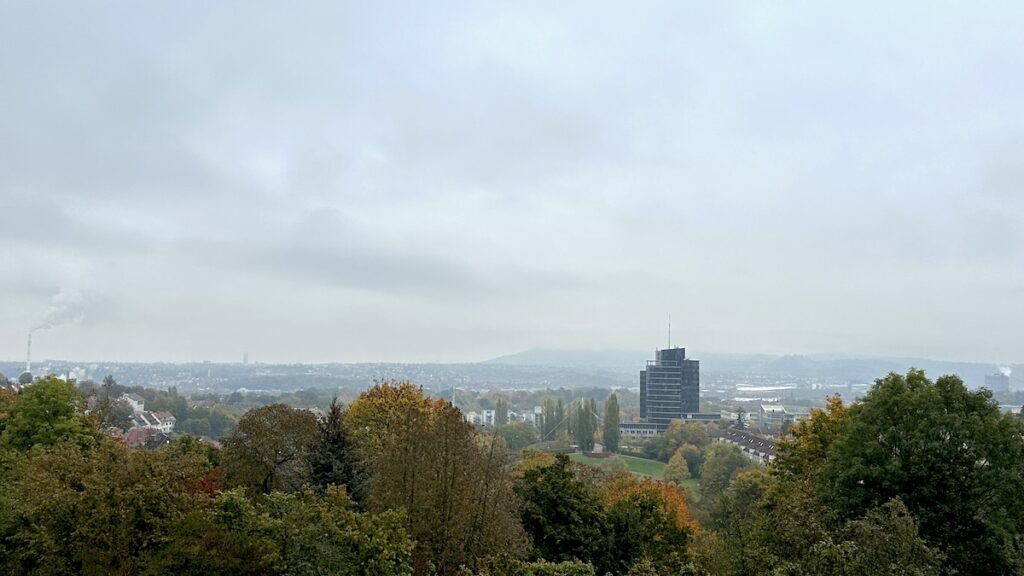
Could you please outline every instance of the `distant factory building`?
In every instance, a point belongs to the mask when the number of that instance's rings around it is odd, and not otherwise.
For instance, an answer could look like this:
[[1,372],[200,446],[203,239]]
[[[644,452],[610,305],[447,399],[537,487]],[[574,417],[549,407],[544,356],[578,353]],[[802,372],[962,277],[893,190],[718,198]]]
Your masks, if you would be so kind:
[[985,387],[994,393],[1009,393],[1010,377],[1008,373],[1001,372],[985,376]]
[[806,407],[786,406],[775,404],[763,404],[759,406],[759,420],[761,424],[770,427],[780,427],[791,424],[797,423],[810,417],[810,409]]

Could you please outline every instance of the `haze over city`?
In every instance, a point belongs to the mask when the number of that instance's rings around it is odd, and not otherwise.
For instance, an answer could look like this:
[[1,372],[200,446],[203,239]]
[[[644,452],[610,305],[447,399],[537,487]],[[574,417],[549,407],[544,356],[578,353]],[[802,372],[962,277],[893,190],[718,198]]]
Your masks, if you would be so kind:
[[497,8],[471,3],[305,3],[282,10],[270,4],[2,2],[0,11],[0,359],[20,359],[32,329],[38,357],[133,361],[240,360],[243,352],[265,362],[476,361],[535,347],[570,349],[649,349],[666,344],[666,318],[672,314],[676,342],[702,351],[791,354],[838,353],[1020,363],[1024,290],[1024,3],[802,5],[762,7],[737,3],[518,3]]

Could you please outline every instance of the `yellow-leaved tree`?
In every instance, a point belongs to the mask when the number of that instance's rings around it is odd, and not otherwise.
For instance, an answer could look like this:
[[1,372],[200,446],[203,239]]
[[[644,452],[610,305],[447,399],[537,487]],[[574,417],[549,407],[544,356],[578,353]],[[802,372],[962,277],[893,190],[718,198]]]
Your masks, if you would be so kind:
[[369,506],[374,511],[405,510],[406,528],[417,544],[412,555],[415,574],[448,574],[463,565],[471,566],[487,558],[503,554],[513,557],[524,557],[529,544],[518,519],[519,505],[508,469],[508,453],[503,440],[493,434],[483,439],[459,410],[446,401],[432,400],[408,382],[381,382],[352,403],[346,415],[346,423],[362,454],[367,454],[371,476]]

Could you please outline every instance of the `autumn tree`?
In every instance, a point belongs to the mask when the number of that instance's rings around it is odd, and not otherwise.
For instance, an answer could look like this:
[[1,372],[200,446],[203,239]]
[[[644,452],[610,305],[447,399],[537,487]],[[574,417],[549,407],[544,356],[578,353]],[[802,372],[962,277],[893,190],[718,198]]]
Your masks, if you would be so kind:
[[639,563],[645,563],[655,569],[655,574],[682,574],[689,570],[690,566],[687,550],[689,539],[696,528],[696,523],[690,516],[683,491],[676,486],[648,479],[640,480],[629,474],[621,474],[605,482],[602,490],[610,537],[607,562],[604,568],[617,574],[624,574]]
[[513,477],[518,478],[522,478],[529,470],[542,468],[553,465],[557,459],[554,453],[532,449],[524,449],[521,453],[519,458],[512,470]]
[[700,475],[700,483],[702,492],[705,496],[713,497],[725,490],[738,472],[745,469],[756,466],[741,450],[738,446],[728,443],[716,443],[711,445],[706,449]]
[[6,574],[137,574],[151,561],[153,553],[168,540],[175,522],[194,510],[208,496],[189,487],[211,470],[208,461],[201,456],[172,449],[153,451],[130,451],[118,440],[106,438],[87,450],[72,442],[66,442],[32,456],[19,465],[15,479],[9,485],[8,511],[15,519],[4,538],[9,562]]
[[1019,559],[1018,540],[1024,529],[1024,467],[1024,427],[1011,415],[1002,415],[989,390],[969,391],[957,376],[944,376],[933,382],[921,371],[912,369],[905,375],[894,373],[878,380],[862,401],[849,408],[848,422],[838,427],[838,435],[830,441],[831,428],[825,427],[822,440],[805,442],[828,451],[818,489],[823,500],[833,504],[847,518],[857,517],[894,499],[900,500],[919,523],[922,537],[947,555],[947,563],[961,574],[1006,574]]
[[835,511],[816,499],[807,484],[773,470],[752,469],[740,473],[729,487],[711,502],[702,531],[695,542],[694,556],[699,566],[709,573],[775,576],[780,573],[819,576],[838,574],[853,576],[872,576],[878,574],[905,574],[919,576],[934,576],[941,573],[942,556],[919,536],[916,523],[901,502],[895,500],[870,510],[863,516],[844,521]]
[[488,560],[475,570],[464,570],[459,572],[457,576],[596,576],[595,568],[588,563],[576,561],[550,562],[545,560],[529,561],[518,560],[505,557],[501,557]]
[[682,446],[686,444],[691,444],[702,450],[710,442],[706,425],[694,422],[685,422],[681,420],[672,420],[665,432],[646,441],[644,445],[644,452],[649,457],[665,462]]
[[24,452],[35,446],[48,447],[64,442],[70,442],[85,447],[95,444],[98,436],[83,416],[80,396],[73,382],[62,380],[54,376],[48,376],[39,379],[32,385],[25,388],[8,410],[0,439],[0,447]]
[[532,539],[535,551],[539,557],[552,561],[582,560],[603,567],[607,562],[607,523],[599,493],[591,486],[576,477],[572,470],[567,456],[558,454],[554,463],[547,466],[526,470],[516,489],[523,502],[522,523],[527,533]]
[[937,576],[944,573],[945,557],[937,550],[930,547],[919,537],[917,523],[904,504],[897,498],[878,507],[872,508],[861,518],[849,521],[836,531],[835,535],[819,545],[809,559],[807,572],[813,574],[843,574],[851,576],[874,576],[880,574],[907,574],[917,576]]
[[603,428],[603,441],[606,452],[617,453],[619,449],[620,439],[620,411],[617,397],[613,392],[605,402],[605,410]]
[[577,405],[573,422],[573,435],[576,442],[579,446],[581,450],[586,452],[593,451],[595,442],[594,437],[596,429],[596,419],[594,415],[594,403],[592,399],[581,399]]
[[[763,566],[766,571],[773,569],[772,562],[765,558],[763,553],[761,523],[767,515],[760,512],[766,492],[775,485],[775,479],[762,469],[751,469],[738,474],[729,488],[715,498],[706,500],[706,509],[702,519],[702,531],[696,539],[695,554],[698,564],[709,572],[750,575],[758,574],[759,568]],[[813,518],[814,508],[805,510],[807,515]]]
[[309,476],[309,456],[318,436],[317,418],[309,411],[291,408],[282,404],[272,404],[248,411],[224,442],[222,463],[225,473],[225,481],[228,486],[245,488],[251,492],[267,494],[276,489],[288,491],[299,489]]
[[98,414],[100,427],[104,429],[111,427],[126,429],[131,427],[131,417],[133,413],[132,407],[125,400],[115,399],[102,406]]
[[494,426],[503,426],[509,423],[509,409],[508,402],[503,399],[498,399],[495,404],[494,415]]
[[383,380],[376,382],[372,388],[363,392],[344,412],[344,422],[355,444],[368,459],[382,454],[382,449],[387,437],[395,426],[410,411],[428,411],[432,403],[420,388],[407,381],[393,381]]
[[541,437],[542,441],[549,440],[553,434],[556,421],[554,402],[551,398],[547,398],[543,400],[542,406],[541,427]]
[[703,455],[700,449],[692,444],[686,443],[677,449],[677,453],[681,455],[687,465],[690,477],[693,478],[700,476],[700,469],[703,462]]
[[609,473],[613,473],[628,472],[629,467],[625,460],[621,456],[616,454],[605,458],[600,459],[598,466],[602,471]]
[[369,514],[354,512],[352,503],[343,490],[331,487],[322,494],[309,490],[293,493],[274,492],[256,499],[248,499],[241,488],[218,493],[216,499],[179,522],[171,541],[159,551],[145,574],[203,575],[208,574],[315,576],[326,574],[340,576],[410,576],[412,542],[405,531],[400,513]]
[[688,464],[682,453],[682,447],[670,458],[664,470],[664,481],[678,485],[691,477],[689,470]]
[[781,441],[776,444],[776,468],[781,472],[795,476],[817,476],[828,460],[833,445],[845,426],[849,421],[849,411],[837,394],[828,398],[825,409],[812,408],[809,418],[797,424],[790,429],[790,437]]
[[113,427],[126,428],[130,427],[130,417],[133,411],[128,403],[117,398],[115,391],[121,388],[116,382],[112,375],[107,375],[100,386],[96,388],[96,392],[98,425],[102,429]]
[[378,514],[360,514],[351,510],[351,502],[344,493],[329,490],[323,497],[317,498],[308,492],[297,494],[276,493],[259,504],[274,522],[270,536],[280,544],[284,573],[291,576],[318,576],[324,574],[343,576],[383,575],[412,576],[411,560],[414,544],[404,529],[402,513],[388,511]]
[[[408,391],[387,390],[379,388],[356,400],[349,409],[368,422],[387,422],[380,436],[366,436],[368,441],[380,441],[380,454],[371,459],[372,480],[369,503],[372,511],[404,509],[406,516],[406,528],[417,544],[412,557],[416,574],[427,574],[432,568],[445,575],[460,566],[503,553],[518,557],[526,553],[527,541],[518,520],[518,504],[506,466],[508,455],[503,440],[494,434],[478,435],[473,426],[465,421],[460,411],[447,402],[430,400],[419,392],[419,399]],[[382,398],[397,399],[397,406],[378,401]],[[376,409],[385,412],[387,418],[372,414]],[[372,404],[361,405],[367,399]]]
[[538,433],[537,428],[528,423],[522,422],[507,424],[498,428],[496,432],[504,440],[509,451],[513,453],[518,453],[524,448],[540,441],[540,436]]
[[3,432],[9,421],[11,409],[13,408],[17,400],[17,394],[11,390],[6,388],[0,388],[0,437],[2,437]]
[[548,398],[543,401],[542,422],[542,441],[552,440],[559,435],[559,433],[567,429],[565,408],[563,400],[560,398],[554,399]]
[[1024,430],[1012,416],[1002,415],[987,391],[969,392],[958,377],[943,377],[932,383],[919,369],[881,378],[861,401],[846,408],[837,397],[793,429],[793,439],[780,444],[770,474],[740,474],[713,502],[697,556],[717,555],[717,561],[704,564],[731,573],[772,573],[780,570],[804,574],[935,574],[946,571],[959,574],[1011,574],[1021,567],[1021,482]]

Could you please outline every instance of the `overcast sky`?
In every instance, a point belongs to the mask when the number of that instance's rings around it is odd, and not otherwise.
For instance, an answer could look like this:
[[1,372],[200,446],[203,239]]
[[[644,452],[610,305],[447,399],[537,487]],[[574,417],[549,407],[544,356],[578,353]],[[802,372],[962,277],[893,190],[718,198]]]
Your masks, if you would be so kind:
[[555,2],[63,2],[0,0],[0,358],[22,358],[26,333],[34,326],[37,358],[236,361],[245,350],[257,361],[472,361],[533,347],[651,349],[665,342],[666,316],[673,315],[674,343],[705,351],[909,355],[991,362],[1024,362],[1024,2],[877,2]]

